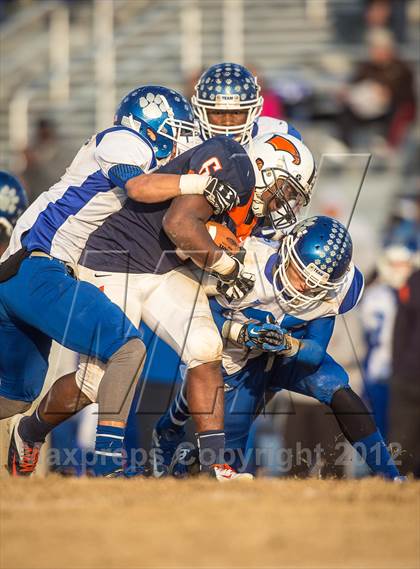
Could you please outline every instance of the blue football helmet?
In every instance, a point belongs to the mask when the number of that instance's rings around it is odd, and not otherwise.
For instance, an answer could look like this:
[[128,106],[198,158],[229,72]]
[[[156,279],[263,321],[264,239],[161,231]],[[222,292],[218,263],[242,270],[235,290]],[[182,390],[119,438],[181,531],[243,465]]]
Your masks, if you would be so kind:
[[177,155],[182,151],[188,149],[180,141],[181,137],[187,137],[195,134],[194,117],[190,103],[179,93],[171,89],[162,86],[146,85],[133,90],[123,98],[116,112],[114,120],[114,125],[122,125],[132,129],[139,133],[150,142],[153,147],[157,161],[161,164]]
[[[260,87],[251,72],[241,65],[233,63],[220,63],[213,66],[203,73],[195,87],[195,93],[192,98],[192,104],[195,115],[199,122],[201,136],[205,139],[220,135],[234,136],[237,141],[242,144],[250,140],[255,119],[261,114],[263,99],[260,93]],[[246,111],[246,119],[242,124],[235,126],[220,126],[211,124],[207,113],[214,111],[223,111],[227,112]]]
[[[324,216],[316,216],[304,220],[296,225],[282,240],[279,252],[279,258],[277,267],[273,275],[273,283],[279,304],[288,308],[297,309],[307,308],[327,298],[333,293],[338,291],[344,282],[352,260],[352,241],[348,231],[340,222],[332,218]],[[299,286],[295,287],[297,278],[300,282]]]
[[23,187],[16,177],[4,171],[0,171],[0,224],[5,230],[7,236],[10,236],[19,216],[24,212],[28,205],[28,201],[26,193]]

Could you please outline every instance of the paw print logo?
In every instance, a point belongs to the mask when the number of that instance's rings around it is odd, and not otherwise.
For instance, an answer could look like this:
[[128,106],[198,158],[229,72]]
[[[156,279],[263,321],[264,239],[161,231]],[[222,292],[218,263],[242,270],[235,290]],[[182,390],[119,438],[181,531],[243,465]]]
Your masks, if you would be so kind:
[[144,96],[140,97],[139,104],[146,118],[151,119],[155,119],[160,118],[167,109],[164,99],[158,94],[156,95],[150,92]]
[[17,206],[19,202],[19,197],[17,196],[16,189],[6,185],[0,189],[0,210],[11,215],[17,212]]

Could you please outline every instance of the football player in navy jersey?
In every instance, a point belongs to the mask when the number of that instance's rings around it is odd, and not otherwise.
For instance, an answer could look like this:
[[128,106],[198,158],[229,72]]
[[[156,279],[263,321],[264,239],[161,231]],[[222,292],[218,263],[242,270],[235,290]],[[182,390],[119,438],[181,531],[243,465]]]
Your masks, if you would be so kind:
[[[194,129],[191,109],[187,101],[175,91],[157,86],[139,87],[125,97],[117,111],[113,127],[95,135],[82,147],[60,181],[38,198],[18,221],[0,266],[0,333],[2,348],[1,358],[0,417],[7,417],[27,409],[40,392],[45,378],[52,339],[74,351],[96,357],[104,363],[105,372],[98,395],[99,418],[96,442],[96,463],[93,469],[96,475],[113,475],[121,473],[121,447],[134,383],[142,366],[145,352],[139,332],[122,311],[95,287],[75,277],[80,256],[91,234],[122,207],[127,198],[151,204],[186,194],[202,199],[211,211],[222,212],[236,205],[238,197],[234,189],[205,174],[152,174],[146,173],[177,154],[180,135],[185,131]],[[37,413],[19,422],[12,432],[8,469],[15,474],[30,474],[38,456],[39,441],[50,426]],[[239,273],[237,264],[227,267],[221,267],[233,282]],[[213,264],[224,252],[213,248]],[[202,246],[192,240],[191,248]],[[64,378],[65,386],[69,386],[68,378]]]
[[[209,200],[200,195],[186,196],[159,204],[142,204],[129,199],[121,209],[108,218],[88,239],[78,269],[80,278],[96,285],[116,304],[122,307],[136,326],[142,319],[178,351],[191,368],[191,405],[196,405],[197,428],[203,447],[214,451],[214,457],[224,446],[223,415],[220,366],[221,340],[212,318],[207,299],[195,277],[183,265],[178,253],[187,254],[198,265],[218,275],[220,291],[230,298],[240,298],[253,286],[253,278],[243,274],[240,261],[220,251],[212,240],[205,226],[205,221],[215,213],[233,218],[239,226],[252,213],[251,209],[255,176],[251,161],[238,143],[226,137],[219,137],[181,155],[159,171],[161,176],[177,174],[184,178],[207,177],[211,174],[225,188],[236,186],[235,200],[240,200],[236,207],[224,214],[223,207],[210,206]],[[102,387],[105,366],[99,359],[88,362],[83,356],[76,377],[76,384],[81,392],[80,403],[95,401]],[[55,398],[50,395],[40,404],[40,415],[45,417],[44,406],[60,400],[60,380],[53,387]],[[268,192],[264,199],[271,203],[274,197]],[[63,392],[67,389],[68,378],[63,378]],[[216,401],[215,410],[209,413]],[[50,422],[50,429],[57,423]],[[226,195],[228,202],[233,198]],[[22,420],[24,426],[29,420]]]
[[[278,391],[284,389],[310,396],[330,406],[345,436],[367,462],[373,473],[392,479],[400,479],[398,470],[387,449],[373,418],[362,401],[350,387],[346,372],[327,352],[336,316],[348,312],[358,303],[363,291],[363,276],[352,263],[352,242],[347,230],[338,221],[324,217],[312,217],[298,224],[282,241],[279,249],[259,238],[251,237],[246,243],[245,268],[261,275],[253,291],[244,299],[229,304],[220,296],[210,300],[215,320],[225,340],[223,355],[223,377],[225,388],[225,417],[226,447],[232,464],[237,468],[242,468],[247,440],[252,423],[264,404]],[[189,417],[189,408],[182,389],[169,410],[159,421],[154,432],[154,451],[160,453],[161,461],[156,461],[155,476],[166,475],[170,470],[175,474],[186,475],[185,460],[181,460],[182,452],[173,460],[175,449],[184,436],[184,425]]]
[[[102,288],[116,304],[123,308],[133,322],[139,322],[140,318],[183,357],[191,369],[198,368],[192,375],[200,373],[204,358],[217,361],[220,349],[220,340],[211,317],[206,298],[199,289],[196,279],[186,274],[187,269],[174,271],[181,263],[178,250],[189,251],[192,245],[184,241],[177,251],[165,232],[164,227],[174,239],[186,230],[189,214],[184,198],[171,203],[147,205],[128,200],[120,211],[109,218],[88,240],[79,271],[80,276]],[[279,222],[282,227],[294,223],[294,196],[302,203],[309,201],[316,174],[315,163],[309,150],[298,140],[287,135],[280,137],[273,132],[256,138],[255,145],[259,160],[257,195],[252,198],[246,178],[253,178],[251,163],[239,144],[229,137],[218,136],[183,154],[161,169],[161,173],[195,173],[199,175],[212,174],[217,178],[237,187],[240,203],[235,209],[215,217],[232,228],[239,240],[245,239],[255,227],[257,219],[271,216],[276,227]],[[96,400],[98,387],[103,373],[103,366],[91,364],[87,366],[83,360],[74,384],[81,389],[77,397],[80,407]],[[69,415],[57,413],[65,400],[73,401],[65,389],[68,384],[60,381],[53,386],[49,395],[41,404],[40,413],[45,417],[49,415],[50,429]],[[237,279],[234,288],[229,282],[219,283],[219,289],[228,295],[238,296],[247,291],[246,280]],[[199,196],[189,199],[194,217],[199,210],[200,200]],[[210,246],[208,234],[204,231],[202,249],[206,252]],[[237,262],[226,255],[223,262],[230,264]],[[54,415],[46,413],[46,403],[49,409],[56,410]],[[290,203],[290,207],[284,209],[284,202]],[[205,259],[196,259],[202,266]],[[207,437],[207,444],[212,444],[211,438]],[[126,289],[135,293],[126,295]],[[164,273],[166,278],[156,278]],[[196,233],[196,222],[192,230]],[[143,291],[140,296],[135,290]]]

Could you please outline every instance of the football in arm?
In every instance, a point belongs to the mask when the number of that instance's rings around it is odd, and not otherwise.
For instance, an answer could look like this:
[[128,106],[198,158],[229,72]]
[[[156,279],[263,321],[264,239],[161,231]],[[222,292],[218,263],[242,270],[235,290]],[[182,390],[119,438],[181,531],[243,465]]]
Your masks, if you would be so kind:
[[211,237],[217,246],[233,254],[237,254],[239,252],[240,248],[237,238],[231,230],[223,224],[212,221],[205,223]]

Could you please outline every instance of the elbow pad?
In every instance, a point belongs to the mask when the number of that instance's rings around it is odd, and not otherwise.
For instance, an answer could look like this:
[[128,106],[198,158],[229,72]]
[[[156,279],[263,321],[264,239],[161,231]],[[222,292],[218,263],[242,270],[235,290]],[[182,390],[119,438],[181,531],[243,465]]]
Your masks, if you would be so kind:
[[142,169],[139,166],[126,164],[118,164],[111,167],[108,172],[108,175],[111,182],[117,186],[125,189],[125,185],[130,179],[138,176],[144,173]]

